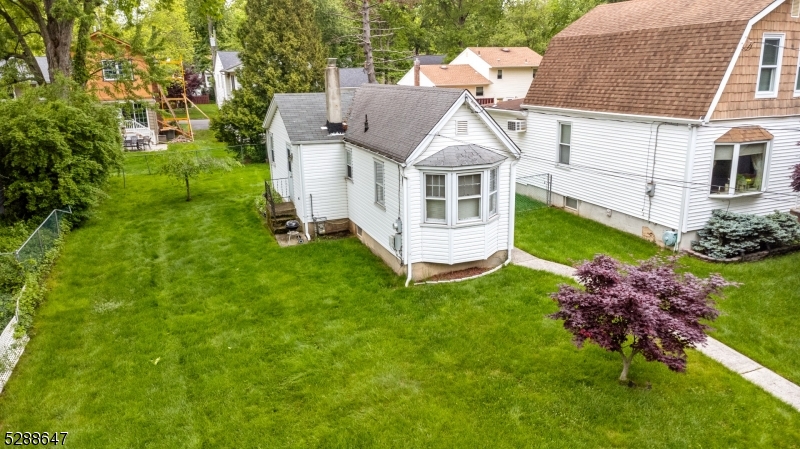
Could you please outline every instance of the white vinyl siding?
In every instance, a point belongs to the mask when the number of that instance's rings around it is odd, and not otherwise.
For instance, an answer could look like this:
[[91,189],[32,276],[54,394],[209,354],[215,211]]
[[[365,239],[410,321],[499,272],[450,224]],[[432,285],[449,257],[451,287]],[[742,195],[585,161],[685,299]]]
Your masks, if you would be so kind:
[[782,60],[785,35],[781,34],[771,34],[765,33],[762,40],[762,45],[760,59],[760,64],[756,92],[756,97],[761,98],[771,98],[777,96],[780,83],[781,64]]
[[[551,174],[553,193],[574,198],[578,200],[676,229],[679,225],[685,162],[691,133],[686,125],[663,124],[659,129],[657,124],[602,119],[580,115],[562,115],[529,111],[527,119],[528,132],[509,134],[523,152],[517,168],[517,183],[545,188],[546,174]],[[570,165],[558,165],[558,158],[559,126],[562,122],[571,124],[570,145],[581,149],[570,154]],[[650,199],[645,193],[645,186],[651,174],[655,178],[656,194]],[[658,144],[656,153],[655,140],[658,131]],[[668,179],[678,182],[662,182]]]
[[[303,165],[302,173],[305,184],[305,202],[304,213],[301,217],[305,223],[313,222],[313,216],[324,217],[329,220],[347,218],[348,210],[346,183],[342,178],[341,168],[345,161],[344,143],[340,142],[332,142],[321,144],[304,144],[299,146]],[[295,175],[302,170],[295,170]]]

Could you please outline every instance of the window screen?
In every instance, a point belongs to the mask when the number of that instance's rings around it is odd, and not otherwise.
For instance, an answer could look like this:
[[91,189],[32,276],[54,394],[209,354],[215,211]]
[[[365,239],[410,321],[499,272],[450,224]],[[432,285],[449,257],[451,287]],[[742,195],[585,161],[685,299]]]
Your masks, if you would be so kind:
[[462,175],[458,176],[458,221],[467,221],[481,218],[481,174],[471,174],[469,175]]

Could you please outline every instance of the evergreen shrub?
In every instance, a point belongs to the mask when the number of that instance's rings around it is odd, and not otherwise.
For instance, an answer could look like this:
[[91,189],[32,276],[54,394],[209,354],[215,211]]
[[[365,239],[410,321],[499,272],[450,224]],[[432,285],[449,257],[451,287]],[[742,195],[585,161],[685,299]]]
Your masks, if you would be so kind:
[[742,214],[721,210],[715,210],[704,228],[698,231],[698,240],[692,242],[692,249],[715,259],[721,259],[735,257],[763,250],[771,249],[789,245],[800,242],[800,224],[792,215],[776,211],[772,215],[762,216],[751,214]]

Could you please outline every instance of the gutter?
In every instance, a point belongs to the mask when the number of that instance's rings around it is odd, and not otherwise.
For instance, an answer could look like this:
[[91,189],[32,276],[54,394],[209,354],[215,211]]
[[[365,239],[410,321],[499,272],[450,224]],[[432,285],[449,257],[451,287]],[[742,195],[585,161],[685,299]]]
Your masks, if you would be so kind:
[[683,191],[681,201],[681,205],[677,238],[673,252],[679,251],[686,225],[686,221],[688,214],[688,210],[690,202],[689,197],[691,189],[689,184],[692,176],[694,155],[695,154],[697,133],[698,127],[690,125],[691,129],[691,135],[688,143],[687,154],[685,162],[685,167]]
[[606,118],[607,117],[623,119],[631,121],[640,121],[644,123],[663,122],[673,124],[696,124],[698,125],[702,123],[702,119],[691,119],[671,117],[654,116],[596,111],[591,111],[575,109],[551,107],[526,105],[524,103],[521,107],[529,111],[547,113],[562,114],[567,113],[573,115],[580,115]]
[[412,264],[410,260],[410,224],[408,220],[409,214],[409,191],[408,178],[405,172],[405,164],[402,167],[402,175],[401,179],[404,185],[403,210],[403,235],[404,257],[407,269],[407,278],[405,283],[405,287],[408,287],[412,279]]
[[302,154],[302,144],[298,146],[298,165],[300,166],[301,188],[301,202],[303,209],[303,222],[305,230],[306,242],[311,242],[307,217],[307,210],[305,202],[306,194],[305,177],[303,173]]
[[528,114],[526,110],[520,110],[518,111],[505,109],[489,108],[484,108],[487,113],[492,114],[499,114],[506,115],[522,119],[527,118]]

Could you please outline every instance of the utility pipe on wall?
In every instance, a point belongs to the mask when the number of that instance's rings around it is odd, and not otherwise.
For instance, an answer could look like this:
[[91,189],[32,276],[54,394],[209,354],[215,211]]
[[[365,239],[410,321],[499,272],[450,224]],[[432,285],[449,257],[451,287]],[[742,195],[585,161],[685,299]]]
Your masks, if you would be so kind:
[[400,179],[403,184],[403,233],[403,248],[404,258],[407,269],[407,279],[404,287],[408,287],[412,279],[412,264],[410,260],[410,231],[411,227],[408,219],[409,215],[409,192],[408,179],[405,173],[405,167],[402,167],[402,175]]

